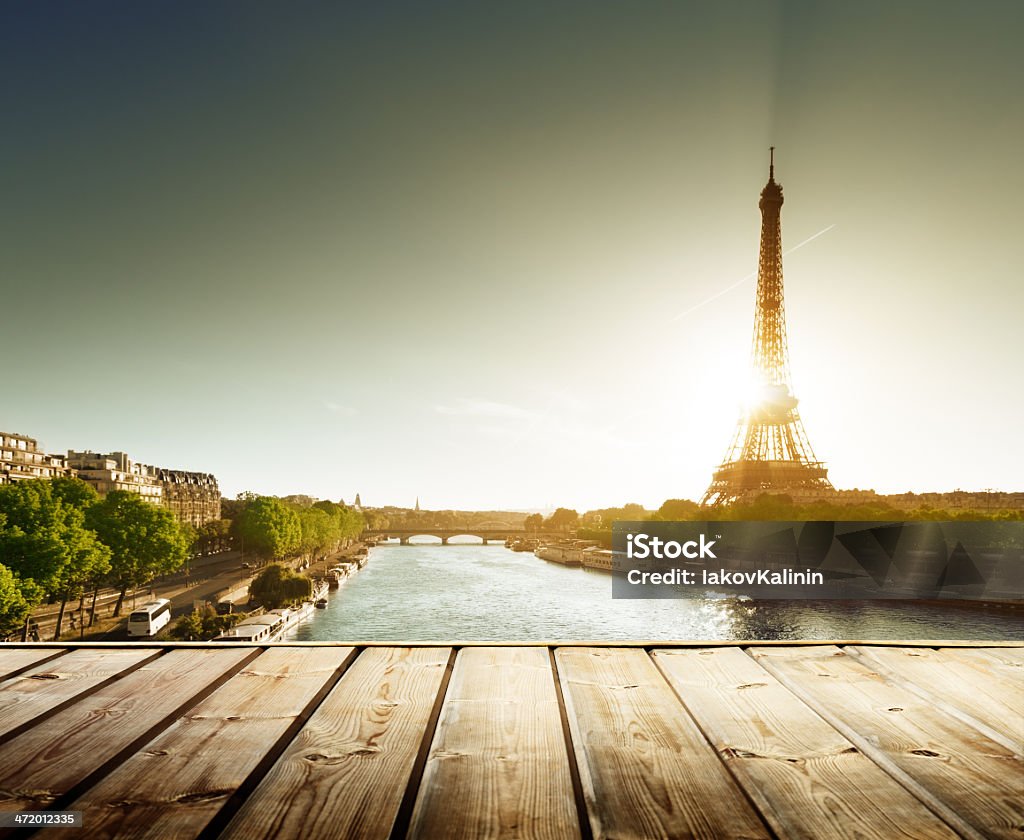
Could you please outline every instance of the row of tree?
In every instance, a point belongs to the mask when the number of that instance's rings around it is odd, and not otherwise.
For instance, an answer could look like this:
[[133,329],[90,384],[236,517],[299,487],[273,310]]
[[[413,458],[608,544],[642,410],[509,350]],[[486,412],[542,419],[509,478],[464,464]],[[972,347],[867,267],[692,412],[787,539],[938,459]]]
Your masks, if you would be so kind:
[[573,531],[579,537],[611,545],[611,529],[613,521],[730,521],[749,520],[772,521],[984,521],[1003,522],[1024,520],[1024,512],[1009,510],[991,511],[938,509],[925,506],[912,511],[898,509],[881,500],[858,504],[845,504],[823,500],[810,503],[795,502],[789,495],[764,493],[752,501],[706,509],[693,501],[684,499],[667,499],[657,511],[652,512],[633,502],[622,507],[591,510],[580,516],[573,510],[560,508],[546,518],[538,514],[529,515],[524,522],[528,531]]
[[537,512],[526,517],[522,525],[528,532],[553,531],[568,531],[576,528],[579,523],[579,515],[576,510],[564,508],[557,508],[547,519]]
[[650,518],[655,520],[676,521],[735,521],[746,520],[803,522],[808,521],[852,521],[856,522],[901,521],[1018,521],[1024,519],[1024,511],[1006,510],[981,511],[977,510],[951,510],[925,506],[909,511],[897,508],[882,500],[853,504],[824,500],[812,502],[798,502],[788,495],[764,493],[751,501],[714,508],[703,508],[689,500],[667,500]]
[[27,630],[30,611],[44,601],[60,603],[55,638],[59,637],[67,602],[93,592],[93,602],[100,586],[111,585],[120,593],[113,615],[119,615],[127,590],[180,567],[187,558],[194,533],[177,521],[170,511],[144,501],[139,495],[122,491],[111,492],[102,500],[89,485],[77,478],[60,478],[52,480],[43,479],[0,485],[0,635],[7,636],[20,626]]
[[338,503],[322,500],[308,506],[292,503],[273,497],[242,494],[232,506],[231,530],[237,538],[243,553],[253,554],[265,561],[293,557],[304,557],[314,561],[324,558],[348,542],[357,538],[366,526],[362,513]]

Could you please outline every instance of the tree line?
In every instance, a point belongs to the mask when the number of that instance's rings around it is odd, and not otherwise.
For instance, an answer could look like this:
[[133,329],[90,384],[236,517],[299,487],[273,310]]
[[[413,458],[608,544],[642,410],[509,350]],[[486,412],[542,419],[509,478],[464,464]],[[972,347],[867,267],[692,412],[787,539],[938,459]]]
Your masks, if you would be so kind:
[[7,636],[21,627],[26,636],[31,610],[45,602],[60,602],[54,639],[59,638],[67,604],[77,598],[82,606],[88,592],[95,598],[101,586],[113,586],[119,593],[114,615],[119,616],[127,590],[180,567],[187,559],[194,532],[178,522],[170,511],[147,502],[140,495],[116,490],[101,499],[94,489],[80,479],[63,477],[51,480],[40,479],[0,485],[0,636]]
[[1008,522],[1024,520],[1024,512],[1013,510],[951,510],[926,506],[910,511],[901,510],[881,500],[853,504],[824,500],[807,503],[798,502],[788,495],[765,493],[750,501],[706,509],[693,501],[685,499],[668,499],[655,511],[648,511],[641,504],[631,503],[618,507],[592,510],[580,515],[573,509],[559,508],[546,519],[540,514],[531,514],[524,522],[527,531],[555,531],[572,532],[577,538],[593,540],[610,547],[612,536],[611,528],[614,521],[805,521],[975,521]]
[[224,507],[231,515],[230,531],[242,553],[256,556],[264,561],[301,557],[307,558],[312,562],[325,558],[349,542],[358,538],[367,525],[362,513],[343,504],[324,500],[309,504],[290,502],[274,497],[243,493],[234,501],[224,503]]
[[67,604],[78,598],[81,607],[90,593],[94,602],[101,587],[111,586],[119,592],[113,616],[119,616],[128,590],[180,569],[193,550],[219,551],[233,545],[264,561],[301,557],[314,561],[322,559],[360,535],[366,524],[361,512],[327,500],[308,504],[248,493],[222,503],[225,518],[209,522],[197,529],[178,521],[170,511],[127,491],[113,491],[102,498],[82,479],[64,477],[0,484],[0,639],[21,629],[26,636],[32,610],[44,603],[60,603],[54,639],[60,636]]

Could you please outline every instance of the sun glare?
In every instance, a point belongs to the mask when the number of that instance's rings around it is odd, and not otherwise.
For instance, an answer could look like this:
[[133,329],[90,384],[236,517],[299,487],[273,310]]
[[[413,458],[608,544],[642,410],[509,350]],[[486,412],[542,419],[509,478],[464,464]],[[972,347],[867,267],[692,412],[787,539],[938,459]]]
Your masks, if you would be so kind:
[[755,375],[751,375],[744,385],[740,407],[741,412],[747,417],[758,417],[763,420],[769,420],[776,417],[782,423],[790,411],[796,407],[798,401],[792,395],[785,384],[772,384],[765,381]]

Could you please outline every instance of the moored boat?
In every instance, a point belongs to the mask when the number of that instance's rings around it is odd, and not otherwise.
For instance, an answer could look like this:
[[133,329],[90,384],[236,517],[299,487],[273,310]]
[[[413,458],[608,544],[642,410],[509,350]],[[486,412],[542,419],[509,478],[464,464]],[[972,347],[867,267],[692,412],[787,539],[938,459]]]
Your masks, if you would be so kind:
[[244,619],[212,640],[218,642],[259,643],[280,641],[284,634],[312,616],[315,604],[311,601],[305,601],[296,607],[273,609],[261,614]]
[[542,559],[573,567],[583,566],[583,553],[585,549],[594,545],[592,541],[570,539],[566,539],[551,543],[542,545],[534,552],[536,556]]
[[535,554],[539,558],[547,561],[556,562],[570,567],[580,566],[582,562],[579,551],[568,541],[543,545],[536,549]]
[[582,565],[587,568],[611,572],[614,566],[614,552],[608,549],[604,549],[596,546],[592,546],[583,550],[582,555]]

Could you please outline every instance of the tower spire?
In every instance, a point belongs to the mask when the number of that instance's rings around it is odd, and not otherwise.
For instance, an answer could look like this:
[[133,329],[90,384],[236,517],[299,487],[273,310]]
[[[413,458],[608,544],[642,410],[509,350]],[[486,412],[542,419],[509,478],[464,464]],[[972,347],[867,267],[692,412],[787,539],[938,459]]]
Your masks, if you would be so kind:
[[702,501],[703,505],[717,506],[751,499],[763,492],[784,492],[796,498],[813,499],[829,495],[833,490],[823,464],[815,457],[796,409],[798,401],[793,395],[789,368],[782,267],[781,210],[784,200],[782,187],[774,179],[774,147],[770,147],[770,180],[761,191],[759,203],[762,218],[754,328],[751,350],[752,391],[741,413],[731,445]]

